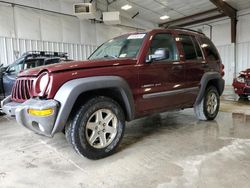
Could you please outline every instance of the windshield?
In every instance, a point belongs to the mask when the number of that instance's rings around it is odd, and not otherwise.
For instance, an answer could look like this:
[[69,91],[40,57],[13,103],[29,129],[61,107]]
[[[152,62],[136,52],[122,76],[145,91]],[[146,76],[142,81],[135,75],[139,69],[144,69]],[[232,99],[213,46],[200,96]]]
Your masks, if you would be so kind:
[[9,65],[9,66],[6,71],[9,72],[19,73],[22,69],[23,63],[24,58],[22,57],[18,58],[13,64]]
[[111,58],[115,59],[120,58],[135,58],[137,55],[140,49],[144,38],[145,38],[146,34],[145,33],[142,33],[138,34],[134,34],[122,36],[111,40],[105,43],[98,48],[97,49],[88,59],[92,60],[94,59]]

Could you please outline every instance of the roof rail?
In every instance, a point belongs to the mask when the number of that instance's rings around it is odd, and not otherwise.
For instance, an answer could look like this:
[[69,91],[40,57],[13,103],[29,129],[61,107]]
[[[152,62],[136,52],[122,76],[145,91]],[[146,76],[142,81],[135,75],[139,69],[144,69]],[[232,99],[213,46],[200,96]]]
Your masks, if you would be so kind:
[[179,30],[188,31],[200,34],[205,35],[203,32],[198,31],[191,29],[179,27],[169,27],[166,29],[174,29]]

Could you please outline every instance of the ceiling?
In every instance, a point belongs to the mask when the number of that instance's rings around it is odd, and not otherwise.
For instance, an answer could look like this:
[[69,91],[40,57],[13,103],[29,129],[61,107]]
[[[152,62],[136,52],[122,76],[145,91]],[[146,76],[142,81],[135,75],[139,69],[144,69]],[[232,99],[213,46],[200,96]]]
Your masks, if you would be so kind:
[[249,8],[250,8],[250,0],[226,0],[226,3],[227,1],[230,5],[238,10],[243,10]]
[[[157,24],[173,20],[205,11],[216,8],[214,4],[213,4],[208,0],[151,0],[115,0],[110,6],[116,10],[122,11],[121,14],[126,14],[132,16],[139,12],[138,17],[151,22]],[[233,7],[239,10],[250,8],[250,0],[224,0],[227,2]],[[121,6],[129,4],[133,7],[126,11],[121,10]],[[171,18],[167,20],[160,20],[160,16],[164,16],[162,15],[167,15]],[[97,0],[101,3],[104,3],[104,0]],[[109,0],[110,3],[113,0]]]

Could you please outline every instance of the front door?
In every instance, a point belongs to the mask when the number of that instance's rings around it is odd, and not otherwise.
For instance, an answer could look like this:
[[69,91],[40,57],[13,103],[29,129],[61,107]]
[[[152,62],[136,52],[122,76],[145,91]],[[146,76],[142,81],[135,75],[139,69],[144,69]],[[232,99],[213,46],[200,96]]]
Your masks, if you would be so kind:
[[184,64],[180,62],[179,58],[179,54],[176,43],[175,37],[170,33],[158,33],[152,38],[148,54],[147,56],[153,55],[156,51],[160,49],[164,49],[167,53],[166,58],[158,60],[154,60],[147,63],[145,59],[144,65],[140,67],[139,72],[139,77],[140,87],[139,92],[141,97],[140,98],[138,109],[143,114],[162,111],[181,107],[185,101],[185,91],[186,87],[185,82],[185,73]]

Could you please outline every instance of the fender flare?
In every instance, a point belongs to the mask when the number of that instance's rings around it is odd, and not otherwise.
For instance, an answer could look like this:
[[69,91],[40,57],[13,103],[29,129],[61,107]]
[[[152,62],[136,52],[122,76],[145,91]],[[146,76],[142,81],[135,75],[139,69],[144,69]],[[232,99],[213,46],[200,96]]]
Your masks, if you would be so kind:
[[204,74],[200,82],[200,90],[196,99],[195,105],[197,105],[201,102],[206,90],[207,85],[211,80],[215,80],[215,84],[216,83],[219,95],[221,96],[224,90],[225,82],[221,75],[217,72],[208,72]]
[[134,113],[135,109],[134,104],[134,99],[130,88],[126,81],[122,78],[118,76],[96,76],[94,77],[90,77],[71,80],[63,84],[57,92],[54,99],[60,103],[60,108],[52,131],[52,135],[63,130],[63,129],[66,124],[70,114],[76,101],[80,94],[88,91],[92,91],[97,89],[114,88],[118,89],[122,97],[126,110],[125,108],[129,120],[134,120]]

